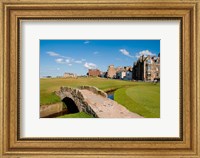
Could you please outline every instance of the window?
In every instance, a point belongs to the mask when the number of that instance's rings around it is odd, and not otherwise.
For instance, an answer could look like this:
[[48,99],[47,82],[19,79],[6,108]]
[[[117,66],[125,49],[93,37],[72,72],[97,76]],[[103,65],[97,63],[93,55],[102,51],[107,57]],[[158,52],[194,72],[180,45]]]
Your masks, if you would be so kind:
[[147,61],[148,64],[151,64],[151,60],[149,58]]
[[147,68],[148,72],[149,71],[151,70],[151,66],[148,65]]

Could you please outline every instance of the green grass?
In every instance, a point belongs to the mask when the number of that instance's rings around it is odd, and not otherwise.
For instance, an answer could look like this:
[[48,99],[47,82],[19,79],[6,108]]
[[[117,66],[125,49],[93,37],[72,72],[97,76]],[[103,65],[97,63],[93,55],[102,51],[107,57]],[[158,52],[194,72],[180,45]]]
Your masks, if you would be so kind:
[[58,91],[62,85],[63,86],[78,87],[78,86],[87,85],[94,86],[102,90],[107,91],[120,88],[126,86],[134,85],[139,84],[145,84],[143,83],[126,81],[110,79],[98,78],[89,78],[84,77],[76,79],[74,78],[66,78],[68,79],[62,78],[44,79],[40,79],[40,105],[51,104],[56,103],[60,101],[59,97],[55,95],[54,91]]
[[[84,77],[82,78],[77,78],[79,79],[71,78],[66,79],[62,78],[42,79],[40,79],[40,105],[51,104],[56,103],[61,101],[59,97],[55,95],[54,91],[58,91],[62,85],[63,86],[78,87],[78,86],[87,85],[94,86],[104,91],[107,91],[117,89],[114,94],[115,100],[119,103],[123,105],[129,110],[136,113],[140,114],[142,116],[149,118],[159,118],[160,116],[160,84],[155,85],[151,83],[126,81],[110,79],[100,78],[90,78]],[[90,117],[85,113],[81,112],[81,113],[72,114],[68,114],[61,117],[70,118],[83,118]]]
[[68,114],[61,116],[57,117],[59,118],[93,118],[93,116],[88,114],[84,112],[78,112],[80,113]]
[[159,118],[160,116],[160,84],[155,85],[153,84],[148,84],[144,85],[136,85],[134,86],[121,88],[115,91],[114,96],[115,100],[119,103],[123,105],[129,110],[133,112],[137,113],[147,118]]
[[40,103],[44,104],[42,105],[47,104],[51,104],[59,102],[61,102],[60,98],[56,95],[54,94],[56,93],[52,92],[47,93],[46,91],[44,92],[41,91],[40,94],[41,94],[40,99]]

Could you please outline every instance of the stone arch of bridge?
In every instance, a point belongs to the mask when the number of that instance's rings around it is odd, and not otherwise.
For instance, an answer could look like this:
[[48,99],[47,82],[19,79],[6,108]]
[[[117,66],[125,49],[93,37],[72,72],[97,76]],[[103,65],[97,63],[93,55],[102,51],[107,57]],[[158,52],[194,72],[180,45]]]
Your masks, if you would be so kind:
[[77,106],[74,101],[73,99],[72,101],[72,99],[68,97],[64,97],[62,100],[62,102],[64,102],[67,107],[68,112],[71,113],[78,113],[79,111],[78,107]]

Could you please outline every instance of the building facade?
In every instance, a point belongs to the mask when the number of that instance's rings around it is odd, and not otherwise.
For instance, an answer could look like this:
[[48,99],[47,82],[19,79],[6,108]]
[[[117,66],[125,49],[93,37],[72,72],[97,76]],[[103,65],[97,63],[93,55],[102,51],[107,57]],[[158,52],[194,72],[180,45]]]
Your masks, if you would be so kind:
[[110,65],[109,67],[108,65],[107,76],[105,77],[110,78],[118,79],[127,80],[132,80],[132,66],[120,66],[115,68],[114,65]]
[[107,78],[116,78],[116,72],[117,72],[115,68],[114,69],[114,65],[109,65],[108,67],[107,74]]
[[76,78],[77,76],[77,75],[73,73],[69,73],[65,72],[63,76],[65,78]]
[[160,57],[158,56],[159,57],[154,56],[150,56],[144,57],[145,56],[140,56],[138,60],[133,64],[133,70],[132,75],[134,80],[150,81],[159,80],[160,80]]
[[116,73],[116,78],[119,79],[124,79],[126,76],[126,72],[123,70],[119,71]]
[[101,74],[100,70],[96,69],[89,69],[88,72],[88,76],[95,77],[101,76]]
[[132,80],[132,71],[126,71],[126,74],[124,79],[127,80]]

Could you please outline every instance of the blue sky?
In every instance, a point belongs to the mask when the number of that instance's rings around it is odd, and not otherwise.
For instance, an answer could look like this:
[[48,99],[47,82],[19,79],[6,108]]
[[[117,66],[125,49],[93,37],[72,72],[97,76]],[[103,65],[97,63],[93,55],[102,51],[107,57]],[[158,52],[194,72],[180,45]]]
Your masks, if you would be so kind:
[[97,68],[103,71],[107,71],[108,66],[112,64],[116,67],[119,66],[132,66],[134,61],[136,61],[140,55],[144,54],[145,55],[155,55],[157,56],[160,52],[160,40],[40,40],[40,77],[47,76],[62,76],[66,72],[75,73],[78,75],[86,75],[89,68]]

